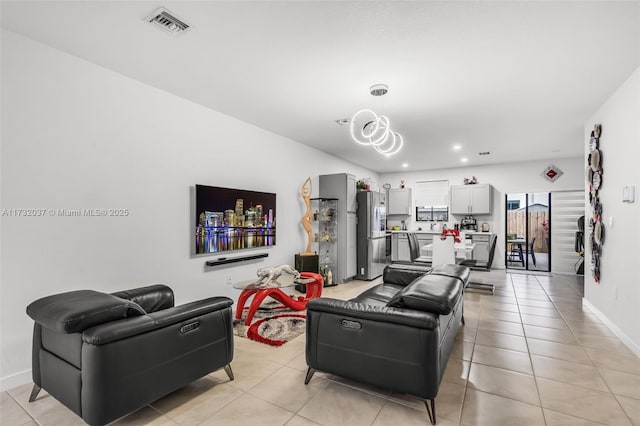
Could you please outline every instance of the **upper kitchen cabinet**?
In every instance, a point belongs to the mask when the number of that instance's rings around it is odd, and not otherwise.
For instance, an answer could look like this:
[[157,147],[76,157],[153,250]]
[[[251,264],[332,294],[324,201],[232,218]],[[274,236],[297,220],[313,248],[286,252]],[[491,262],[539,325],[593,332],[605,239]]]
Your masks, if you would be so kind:
[[411,215],[412,195],[410,188],[405,188],[401,189],[388,189],[387,208],[387,215]]
[[472,185],[461,185],[451,186],[450,205],[452,214],[476,215],[487,214],[491,214],[491,197],[492,189],[490,184],[474,184]]
[[339,174],[321,175],[319,177],[319,191],[320,197],[329,198],[338,198],[339,202],[338,209],[339,212],[345,212],[356,213],[357,209],[356,192],[356,177],[353,175],[345,173],[337,173]]

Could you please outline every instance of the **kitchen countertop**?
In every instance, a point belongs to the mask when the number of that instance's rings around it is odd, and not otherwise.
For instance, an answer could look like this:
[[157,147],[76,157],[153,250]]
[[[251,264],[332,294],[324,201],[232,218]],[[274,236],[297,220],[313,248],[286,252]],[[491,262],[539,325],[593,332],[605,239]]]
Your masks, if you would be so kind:
[[[388,230],[387,233],[396,234],[408,233],[410,232],[428,234],[441,234],[442,231],[428,230]],[[466,235],[480,234],[491,235],[492,233],[491,231],[487,232],[477,231],[459,231],[461,232],[465,232]]]

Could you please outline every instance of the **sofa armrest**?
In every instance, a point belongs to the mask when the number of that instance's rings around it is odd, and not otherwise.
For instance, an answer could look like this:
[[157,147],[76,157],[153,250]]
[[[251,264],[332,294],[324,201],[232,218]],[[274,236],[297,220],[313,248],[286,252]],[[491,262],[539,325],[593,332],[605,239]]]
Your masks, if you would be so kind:
[[438,315],[432,313],[419,311],[410,309],[402,309],[384,306],[374,306],[352,301],[347,301],[322,297],[310,300],[307,305],[307,311],[316,311],[342,315],[350,317],[395,324],[425,329],[435,329],[438,325]]
[[438,275],[451,277],[460,280],[465,287],[467,286],[470,276],[470,269],[466,266],[447,264],[443,264],[441,265],[436,265],[431,272],[432,275]]
[[157,284],[149,286],[136,288],[112,293],[112,295],[123,299],[129,300],[138,304],[148,313],[154,312],[165,309],[170,308],[174,306],[174,295],[172,289],[165,285]]
[[37,323],[44,327],[57,332],[68,334],[82,331],[96,325],[115,321],[134,316],[144,315],[145,311],[136,303],[109,294],[88,290],[79,290],[48,296],[37,300],[31,303],[26,309],[27,314]]
[[233,305],[233,300],[227,297],[213,297],[188,303],[171,308],[149,314],[155,321],[158,325],[163,326],[169,325],[211,312],[218,311]]
[[443,315],[447,315],[451,312],[461,296],[463,286],[461,281],[457,278],[430,274],[424,276],[405,287],[400,291],[388,302],[387,306],[392,307],[413,309]]
[[383,282],[385,283],[405,286],[411,283],[417,279],[430,272],[431,268],[430,266],[395,264],[390,265],[386,266],[383,272]]
[[[232,299],[225,297],[214,297],[188,303],[175,307],[166,309],[139,317],[109,323],[87,329],[83,333],[83,342],[94,345],[102,345],[119,340],[165,327],[180,322],[190,320],[209,313],[222,310],[231,306],[233,303]],[[232,312],[229,308],[229,316]]]

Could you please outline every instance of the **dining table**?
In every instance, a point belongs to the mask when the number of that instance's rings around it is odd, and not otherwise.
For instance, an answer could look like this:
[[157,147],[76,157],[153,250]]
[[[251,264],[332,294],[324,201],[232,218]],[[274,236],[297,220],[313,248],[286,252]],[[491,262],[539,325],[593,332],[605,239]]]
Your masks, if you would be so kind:
[[[513,262],[520,262],[524,266],[523,244],[526,244],[526,239],[524,238],[519,237],[515,238],[507,239],[507,243],[510,248],[507,253],[508,255],[508,261]],[[517,246],[517,251],[512,249],[512,248]],[[518,257],[515,257],[514,253],[516,253]]]

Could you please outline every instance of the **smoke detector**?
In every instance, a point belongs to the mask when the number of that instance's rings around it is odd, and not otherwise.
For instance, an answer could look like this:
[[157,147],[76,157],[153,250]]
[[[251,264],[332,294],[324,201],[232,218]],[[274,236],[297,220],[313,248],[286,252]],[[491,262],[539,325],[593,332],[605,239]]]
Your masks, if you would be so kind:
[[160,7],[144,19],[150,23],[166,32],[167,32],[175,36],[184,32],[191,26],[164,7]]

